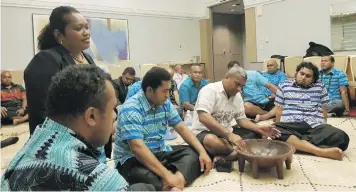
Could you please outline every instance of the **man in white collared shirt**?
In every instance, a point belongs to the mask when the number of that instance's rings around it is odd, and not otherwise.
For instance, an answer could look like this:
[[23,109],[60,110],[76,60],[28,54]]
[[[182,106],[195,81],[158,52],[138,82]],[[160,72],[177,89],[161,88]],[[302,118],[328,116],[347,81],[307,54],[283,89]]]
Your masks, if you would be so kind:
[[[252,122],[246,118],[244,107],[244,103],[240,93],[247,80],[247,75],[243,68],[235,66],[231,68],[226,75],[226,77],[221,81],[209,84],[201,89],[195,106],[192,128],[193,132],[211,156],[219,156],[225,160],[237,160],[236,146],[241,149],[244,147],[244,143],[243,139],[251,139],[263,136],[268,137],[277,137],[281,134],[272,126],[260,126]],[[237,124],[239,127],[233,126]]]
[[188,75],[184,74],[184,71],[182,70],[182,66],[178,64],[174,66],[175,73],[173,77],[173,80],[177,83],[177,87],[179,91],[180,86],[184,81],[184,80],[188,78]]

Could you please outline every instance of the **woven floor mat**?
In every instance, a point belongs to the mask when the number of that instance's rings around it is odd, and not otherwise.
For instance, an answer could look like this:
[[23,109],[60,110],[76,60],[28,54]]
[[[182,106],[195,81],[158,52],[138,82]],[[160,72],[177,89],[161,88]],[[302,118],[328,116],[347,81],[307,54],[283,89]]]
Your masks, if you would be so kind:
[[300,155],[298,154],[294,156],[291,170],[284,169],[284,179],[280,181],[277,177],[275,168],[268,170],[262,170],[259,175],[259,179],[253,179],[250,166],[247,162],[244,173],[239,173],[237,163],[235,163],[233,173],[221,173],[214,170],[206,176],[202,176],[195,181],[191,186],[185,189],[187,191],[215,190],[228,191],[293,191],[323,191],[327,190],[356,191],[356,167],[356,163],[345,161],[337,161],[306,155]]
[[[238,166],[236,162],[234,165],[234,171],[231,173],[221,173],[213,170],[206,176],[201,176],[190,186],[185,189],[187,191],[356,191],[356,119],[342,118],[329,118],[328,123],[345,131],[350,137],[349,149],[345,153],[345,157],[343,161],[339,161],[302,154],[295,154],[293,159],[291,171],[284,169],[284,180],[277,179],[275,168],[261,172],[259,179],[253,179],[251,172],[250,165],[246,162],[245,172],[240,174],[238,171]],[[11,136],[19,136],[19,141],[15,144],[1,149],[1,174],[6,168],[8,164],[15,155],[22,147],[29,137],[28,124],[23,124],[15,127],[9,126],[1,127],[2,139],[5,139]],[[185,144],[181,137],[178,136],[177,139],[166,142],[173,145]],[[261,124],[273,124],[272,120],[258,123]],[[113,161],[108,159],[109,166],[113,168]]]
[[[223,191],[356,191],[356,119],[340,118],[329,118],[328,123],[345,131],[350,136],[350,142],[348,150],[345,153],[345,157],[343,161],[339,161],[302,154],[295,154],[293,159],[291,171],[284,168],[284,179],[280,181],[277,177],[275,168],[268,170],[264,170],[259,174],[260,178],[258,179],[253,179],[250,166],[247,162],[246,164],[244,173],[238,173],[238,163],[234,163],[234,171],[231,173],[221,173],[214,170],[206,176],[201,176],[190,186],[185,189],[187,191],[210,191],[214,190]],[[258,123],[262,125],[273,124],[273,121],[266,121]]]

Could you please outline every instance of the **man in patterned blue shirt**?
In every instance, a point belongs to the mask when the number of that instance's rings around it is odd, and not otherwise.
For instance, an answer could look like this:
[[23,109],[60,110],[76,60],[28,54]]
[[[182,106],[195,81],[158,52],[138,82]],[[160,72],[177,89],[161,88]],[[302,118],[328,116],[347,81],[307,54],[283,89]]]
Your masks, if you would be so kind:
[[334,114],[337,116],[342,116],[345,111],[347,115],[350,107],[349,105],[349,101],[347,93],[348,79],[345,72],[341,70],[334,68],[334,64],[335,60],[333,56],[323,56],[321,62],[321,69],[319,77],[327,89],[330,101],[326,106],[326,109],[329,114]]
[[[121,108],[117,126],[114,153],[115,164],[120,173],[125,177],[130,184],[139,183],[149,183],[154,185],[157,191],[163,190],[182,189],[194,181],[204,169],[206,174],[210,171],[212,164],[211,160],[204,148],[193,134],[184,124],[171,102],[168,101],[171,77],[167,70],[161,68],[155,67],[146,73],[142,81],[142,89],[132,97],[125,101]],[[164,138],[168,126],[173,127],[192,148],[188,146],[170,146],[165,144]]]
[[78,191],[119,191],[136,190],[141,191],[154,190],[153,185],[143,184],[137,184],[130,187],[123,177],[119,174],[117,170],[108,168],[106,164],[100,162],[99,157],[101,153],[98,148],[104,146],[108,141],[113,129],[113,125],[116,115],[113,110],[117,102],[114,89],[110,78],[103,70],[97,67],[88,65],[78,65],[64,69],[54,77],[49,88],[46,106],[48,117],[43,124],[38,126],[33,134],[26,144],[16,155],[9,165],[1,180],[1,190],[10,191],[65,191],[69,190]]
[[281,132],[280,140],[285,141],[293,145],[297,150],[313,154],[317,156],[339,160],[343,160],[343,152],[347,149],[349,142],[349,137],[345,132],[326,123],[327,116],[325,108],[329,100],[326,88],[318,79],[319,77],[319,72],[317,67],[313,64],[309,62],[302,62],[297,68],[296,80],[288,80],[280,85],[276,95],[275,104],[277,107],[276,123],[275,125]]
[[[279,84],[283,83],[287,78],[286,74],[285,74],[278,69],[278,65],[275,59],[270,59],[267,63],[267,70],[266,72],[262,72],[262,75],[271,83],[276,86],[279,86]],[[265,91],[265,95],[273,99],[275,98],[275,95],[270,90],[266,88]]]

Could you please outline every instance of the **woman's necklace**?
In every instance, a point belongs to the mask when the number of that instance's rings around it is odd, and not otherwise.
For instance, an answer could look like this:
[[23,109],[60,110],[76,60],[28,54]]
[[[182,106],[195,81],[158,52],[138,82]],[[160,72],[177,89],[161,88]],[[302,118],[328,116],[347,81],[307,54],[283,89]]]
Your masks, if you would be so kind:
[[81,59],[80,59],[76,57],[72,54],[70,52],[70,54],[74,60],[78,61],[80,63],[84,63],[84,55],[83,57],[82,53],[80,53]]

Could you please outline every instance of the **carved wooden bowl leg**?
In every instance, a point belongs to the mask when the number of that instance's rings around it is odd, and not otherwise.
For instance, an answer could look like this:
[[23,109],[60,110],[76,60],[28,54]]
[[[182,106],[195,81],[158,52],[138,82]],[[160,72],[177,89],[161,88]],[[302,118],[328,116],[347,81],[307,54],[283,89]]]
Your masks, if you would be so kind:
[[284,178],[283,171],[283,163],[285,162],[281,161],[278,161],[276,165],[276,168],[278,179],[283,179]]
[[258,173],[259,169],[258,166],[259,168],[257,161],[252,161],[251,165],[252,167],[252,173],[254,178],[257,179],[259,176],[259,171]]
[[286,167],[289,171],[291,169],[292,157],[288,157],[286,161],[285,160]]
[[245,159],[243,157],[239,156],[238,159],[239,168],[239,172],[244,172],[245,163]]

